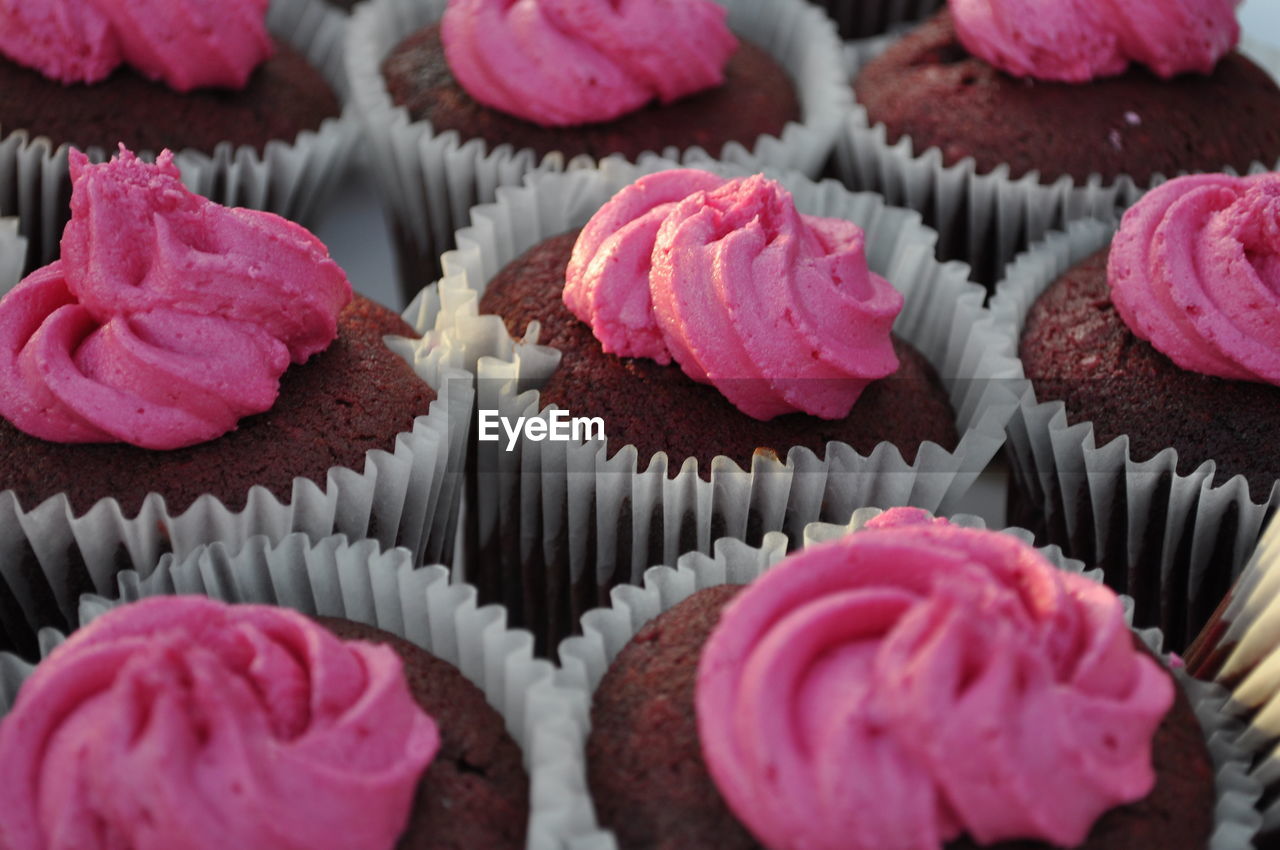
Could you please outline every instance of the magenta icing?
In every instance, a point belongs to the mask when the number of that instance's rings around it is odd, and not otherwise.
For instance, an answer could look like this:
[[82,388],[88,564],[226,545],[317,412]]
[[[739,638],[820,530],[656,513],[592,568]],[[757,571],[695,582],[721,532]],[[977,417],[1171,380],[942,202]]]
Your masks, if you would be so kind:
[[183,92],[202,87],[242,88],[255,68],[272,55],[274,48],[264,22],[269,0],[0,0],[0,54],[64,83],[96,83],[108,77],[120,64],[127,64],[145,76]]
[[590,326],[605,352],[669,363],[674,359],[691,379],[713,385],[744,413],[763,420],[796,410],[829,419],[845,417],[866,385],[897,370],[889,331],[904,302],[901,294],[867,267],[862,230],[851,222],[799,214],[787,190],[760,175],[730,180],[697,170],[672,170],[642,177],[609,200],[586,225],[576,243],[566,274],[564,304]]
[[1023,838],[1076,847],[1106,809],[1143,798],[1155,784],[1151,749],[1154,732],[1172,704],[1174,683],[1153,658],[1136,649],[1118,598],[1102,584],[1055,569],[1029,546],[1008,535],[960,528],[910,511],[886,514],[874,527],[790,557],[755,581],[726,607],[700,658],[696,696],[699,735],[707,766],[732,811],[765,845],[776,850],[935,850],[964,832],[983,844]]
[[291,362],[302,363],[336,338],[338,313],[351,297],[350,283],[319,240],[303,228],[270,213],[221,207],[185,189],[168,151],[152,166],[123,150],[109,164],[91,165],[79,151],[71,151],[72,217],[63,234],[61,259],[32,273],[0,301],[0,415],[32,436],[59,442],[127,442],[150,449],[170,449],[210,440],[234,428],[241,417],[268,410],[278,394],[280,377]]
[[991,0],[948,0],[956,30],[967,51],[1013,75],[1074,83],[1122,73],[1134,61],[1167,78],[1186,72],[1210,73],[1219,59],[1235,47],[1241,33],[1234,12],[1239,0]]
[[418,780],[440,746],[437,727],[410,695],[399,658],[390,648],[341,640],[299,613],[269,606],[230,606],[201,597],[160,597],[115,609],[75,634],[36,668],[0,726],[0,846],[8,850],[221,850],[225,848],[277,848],[281,850],[391,850],[406,824]]
[[1111,299],[1129,328],[1182,368],[1224,378],[1280,384],[1280,174],[1268,173],[1245,177],[1211,174],[1180,177],[1153,189],[1126,212],[1111,247],[1108,265]]
[[738,44],[725,23],[726,9],[708,0],[449,0],[440,27],[448,64],[460,84],[479,103],[543,126],[564,126],[607,121],[637,109],[656,99],[664,104],[723,83],[725,65]]

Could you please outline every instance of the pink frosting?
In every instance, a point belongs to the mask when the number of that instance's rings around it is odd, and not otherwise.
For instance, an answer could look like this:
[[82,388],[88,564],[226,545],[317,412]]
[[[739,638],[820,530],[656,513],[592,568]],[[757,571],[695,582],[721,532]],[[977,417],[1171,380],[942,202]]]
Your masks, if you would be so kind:
[[201,597],[162,597],[121,607],[80,631],[36,668],[0,729],[0,846],[8,850],[215,850],[226,848],[272,848],[306,850],[391,850],[406,824],[419,778],[439,747],[438,729],[410,695],[399,658],[390,648],[341,640],[298,612],[264,606],[229,606]]
[[1236,0],[992,0],[949,0],[956,31],[966,50],[1012,75],[1075,83],[1123,73],[1131,61],[1141,63],[1165,79],[1186,72],[1210,73],[1219,59],[1235,47],[1241,33],[1235,15]]
[[1112,301],[1130,329],[1183,368],[1214,376],[1280,385],[1280,174],[1269,173],[1237,178],[1220,174],[1194,175],[1172,180],[1149,192],[1126,213],[1111,246],[1108,267]]
[[302,227],[265,212],[223,208],[185,189],[168,151],[152,166],[123,150],[109,164],[91,165],[80,152],[71,151],[72,217],[63,234],[61,259],[32,273],[0,301],[0,414],[20,429],[42,439],[63,442],[127,442],[151,449],[172,449],[212,439],[234,428],[239,418],[268,410],[278,394],[280,377],[291,362],[302,363],[336,338],[338,313],[351,297],[350,283],[319,241]]
[[710,0],[449,0],[440,27],[448,64],[461,85],[478,102],[542,126],[563,126],[607,121],[637,109],[656,99],[664,104],[723,83],[725,66],[738,44],[725,23],[726,9]]
[[901,294],[867,268],[862,231],[851,222],[799,214],[788,191],[761,175],[730,180],[697,170],[675,170],[648,175],[623,189],[598,211],[581,233],[567,269],[563,300],[571,311],[590,326],[606,352],[670,363],[673,358],[691,379],[713,385],[741,411],[760,420],[798,411],[829,419],[845,417],[867,384],[898,369],[889,331],[904,302]]
[[0,0],[0,54],[64,83],[94,83],[106,78],[123,63],[129,65],[145,76],[183,92],[202,87],[242,88],[255,68],[272,55],[274,49],[264,21],[269,0]]
[[819,850],[935,850],[964,832],[983,844],[1023,838],[1076,847],[1106,809],[1145,797],[1155,784],[1151,755],[1153,733],[1173,703],[1173,682],[1154,659],[1135,648],[1117,597],[1103,585],[1055,569],[1030,547],[1004,534],[960,528],[909,512],[885,515],[875,528],[794,555],[753,583],[725,609],[701,656],[695,699],[704,760],[734,814],[769,848]]

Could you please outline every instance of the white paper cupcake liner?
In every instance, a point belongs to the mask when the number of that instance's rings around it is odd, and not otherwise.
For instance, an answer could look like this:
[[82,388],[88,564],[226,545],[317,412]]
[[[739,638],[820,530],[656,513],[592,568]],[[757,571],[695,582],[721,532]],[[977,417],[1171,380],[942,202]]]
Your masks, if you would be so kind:
[[21,280],[27,248],[26,240],[19,234],[19,221],[16,217],[0,218],[0,297],[11,289]]
[[[479,560],[501,579],[501,598],[514,613],[521,609],[520,592],[533,595],[520,623],[536,626],[540,639],[556,640],[615,583],[638,580],[646,566],[694,547],[705,552],[717,536],[757,538],[766,531],[785,530],[795,535],[810,521],[848,515],[856,507],[909,505],[950,512],[1001,447],[1004,423],[1018,402],[1003,379],[1016,376],[1016,362],[997,349],[980,287],[967,282],[963,264],[938,264],[933,258],[934,233],[921,225],[917,213],[886,206],[876,195],[850,193],[833,180],[817,184],[795,173],[780,178],[804,213],[850,219],[865,229],[869,265],[905,294],[906,305],[894,329],[930,359],[951,396],[961,438],[954,452],[926,442],[909,465],[892,444],[882,443],[866,458],[843,443],[831,443],[824,458],[799,447],[780,460],[757,453],[748,471],[722,456],[711,465],[709,481],[699,477],[694,458],[639,457],[635,446],[624,447],[610,459],[605,441],[534,442],[523,439],[513,452],[496,442],[472,443],[475,494],[469,500]],[[642,174],[674,167],[673,162],[645,157],[638,166],[610,158],[594,171],[531,175],[523,188],[503,188],[498,203],[473,210],[473,226],[457,233],[459,248],[442,257],[447,276],[412,302],[404,315],[451,364],[478,374],[477,409],[498,410],[505,418],[547,416],[536,391],[557,367],[560,353],[538,344],[536,325],[519,344],[510,339],[499,316],[477,316],[477,303],[489,280],[509,261],[543,239],[581,225],[615,193]],[[470,577],[486,595],[495,587],[471,567]],[[736,165],[707,165],[723,174],[743,173]]]
[[[1141,187],[1128,175],[1107,182],[1097,173],[1078,183],[1069,174],[1045,183],[1036,170],[1013,180],[1004,164],[989,173],[979,173],[971,156],[947,167],[937,146],[918,152],[909,135],[890,146],[885,125],[871,123],[864,108],[855,101],[836,144],[835,160],[841,179],[854,189],[880,192],[890,203],[922,211],[926,222],[939,231],[939,257],[969,261],[979,281],[995,283],[1006,264],[1020,251],[1045,237],[1050,230],[1065,228],[1070,222],[1087,217],[1110,220],[1149,189],[1168,178],[1160,174]],[[865,66],[901,36],[889,35],[847,43],[843,51],[847,77],[851,82]],[[1280,159],[1272,163],[1254,163],[1249,173],[1280,169]],[[1265,62],[1266,57],[1252,51],[1250,56],[1280,78],[1280,69]]]
[[812,0],[826,9],[828,14],[836,23],[842,38],[864,38],[881,34],[908,23],[922,20],[942,6],[946,0]]
[[[557,833],[563,816],[559,796],[546,793],[563,786],[562,776],[573,771],[577,757],[564,743],[575,735],[568,694],[554,684],[554,665],[534,657],[531,634],[507,627],[506,611],[497,606],[478,607],[474,588],[450,582],[449,570],[440,566],[418,568],[414,554],[404,549],[382,550],[373,540],[350,543],[343,537],[329,537],[312,544],[304,534],[291,534],[275,546],[262,537],[252,539],[239,553],[221,544],[201,548],[178,560],[167,554],[146,579],[134,571],[121,574],[108,599],[89,595],[80,600],[75,625],[82,625],[118,605],[157,595],[196,594],[228,602],[277,605],[296,609],[308,615],[337,617],[372,625],[404,638],[453,665],[483,691],[489,704],[503,716],[507,730],[522,750],[531,790],[528,847],[549,847],[547,835]],[[10,709],[19,687],[34,668],[17,657],[0,652],[0,717]],[[46,654],[65,638],[48,628],[40,633],[42,654]]]
[[[1194,635],[1234,581],[1254,547],[1266,518],[1280,508],[1280,479],[1268,493],[1252,493],[1243,474],[1215,487],[1212,461],[1186,474],[1177,473],[1177,452],[1170,448],[1147,460],[1132,457],[1126,435],[1099,446],[1091,421],[1069,425],[1062,401],[1038,400],[1029,382],[1022,385],[1023,402],[1008,423],[1010,470],[1017,488],[1044,520],[1046,539],[1064,546],[1071,555],[1106,568],[1109,584],[1138,597],[1138,621],[1161,626],[1172,646],[1182,646]],[[1023,253],[1008,268],[990,304],[1004,354],[1015,358],[1025,318],[1036,298],[1068,268],[1109,244],[1115,225],[1085,220],[1074,223]]]
[[220,541],[235,549],[257,534],[278,542],[292,532],[304,532],[316,538],[340,532],[353,539],[373,538],[385,546],[404,546],[421,562],[450,562],[453,556],[467,438],[474,396],[471,376],[448,367],[420,341],[387,336],[387,342],[437,394],[426,415],[417,416],[411,430],[397,434],[391,451],[374,450],[366,453],[363,469],[332,467],[323,483],[295,477],[290,498],[284,503],[262,486],[250,489],[244,508],[235,512],[211,495],[202,496],[182,513],[169,512],[161,495],[147,494],[136,516],[128,517],[114,498],[103,499],[78,516],[65,495],[56,495],[37,505],[21,505],[12,490],[0,491],[0,616],[10,619],[10,639],[19,640],[22,620],[31,627],[72,624],[81,592],[109,593],[118,572],[132,567],[145,576],[166,551],[183,558],[201,544]]
[[[596,164],[589,156],[569,160],[554,152],[539,161],[532,149],[514,149],[510,144],[492,146],[483,139],[459,139],[457,132],[436,133],[429,121],[410,121],[406,110],[393,104],[379,68],[392,49],[411,32],[440,20],[447,0],[370,0],[353,12],[347,43],[347,65],[353,99],[363,121],[375,174],[397,229],[402,251],[418,254],[401,260],[408,297],[433,280],[437,255],[452,247],[453,233],[469,223],[468,214],[472,206],[493,201],[498,186],[518,185],[524,174],[534,171],[560,171]],[[735,32],[765,48],[791,73],[801,104],[803,122],[787,124],[780,137],[762,136],[750,148],[731,142],[720,151],[670,148],[660,153],[687,163],[712,156],[757,170],[767,166],[817,174],[827,159],[852,98],[841,63],[840,44],[831,21],[818,9],[801,0],[716,0],[729,9],[728,23]]]
[[[325,120],[316,131],[302,131],[296,139],[269,141],[261,155],[251,146],[234,147],[225,141],[209,153],[187,149],[174,153],[184,181],[193,190],[221,204],[267,210],[304,223],[312,217],[346,168],[360,130],[351,106],[345,106],[341,117]],[[30,269],[57,258],[62,230],[69,216],[70,183],[67,158],[69,145],[54,146],[46,136],[32,136],[26,129],[0,128],[0,215],[18,215],[22,231],[31,241]],[[341,104],[348,102],[343,52],[347,16],[321,0],[272,0],[267,20],[270,32],[300,50],[333,86]],[[93,161],[105,161],[116,150],[94,147],[85,151]],[[157,151],[138,151],[145,159],[153,159]]]
[[[645,623],[702,589],[725,584],[748,584],[785,556],[789,542],[783,534],[769,534],[758,548],[728,538],[717,541],[712,554],[688,553],[644,573],[643,587],[623,586],[613,589],[610,607],[590,611],[582,617],[582,635],[565,639],[559,646],[561,686],[576,692],[573,713],[576,753],[573,780],[560,787],[565,808],[592,814],[565,825],[566,831],[559,834],[560,845],[577,850],[617,850],[616,838],[596,823],[586,779],[585,747],[590,731],[590,710],[594,692],[613,660]],[[1249,775],[1247,757],[1234,744],[1241,727],[1226,709],[1228,695],[1224,688],[1198,681],[1175,669],[1173,675],[1190,699],[1214,763],[1217,798],[1209,850],[1245,850],[1262,819],[1254,807],[1262,792],[1259,782]],[[857,510],[846,525],[812,524],[803,531],[804,545],[832,540],[859,529],[882,511],[872,508]],[[1099,570],[1085,571],[1083,563],[1065,557],[1056,546],[1039,549],[1056,567],[1100,580]],[[1137,632],[1147,646],[1157,655],[1162,652],[1160,631],[1151,629]],[[984,528],[981,518],[961,515],[950,520],[960,526]],[[1005,531],[1029,543],[1033,535],[1018,528]],[[1131,621],[1132,601],[1123,597],[1127,620]]]

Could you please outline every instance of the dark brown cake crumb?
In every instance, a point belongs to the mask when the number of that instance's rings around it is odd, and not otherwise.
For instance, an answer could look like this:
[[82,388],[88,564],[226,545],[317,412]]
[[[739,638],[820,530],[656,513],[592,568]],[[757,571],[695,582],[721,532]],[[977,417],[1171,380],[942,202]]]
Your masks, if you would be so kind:
[[296,49],[277,39],[275,55],[256,69],[244,90],[204,89],[181,94],[124,66],[103,82],[92,85],[63,85],[19,64],[0,58],[0,131],[26,130],[31,136],[48,136],[56,147],[68,142],[80,148],[97,147],[113,153],[121,141],[134,152],[191,149],[211,153],[220,142],[252,146],[261,154],[271,139],[292,143],[301,130],[317,130],[324,119],[338,116],[341,107],[326,79]]
[[1256,160],[1272,166],[1280,156],[1280,89],[1266,72],[1236,51],[1223,58],[1211,75],[1185,74],[1165,81],[1139,65],[1121,75],[1075,85],[1014,78],[968,53],[959,42],[949,13],[944,10],[870,62],[854,81],[855,93],[872,123],[885,123],[890,145],[909,135],[917,154],[938,146],[947,166],[972,155],[981,174],[1007,162],[1013,179],[1038,169],[1042,182],[1051,182],[1065,173],[1080,183],[1096,172],[1108,181],[1126,173],[1145,186],[1157,172],[1171,177],[1183,171],[1220,171],[1228,165],[1244,172]]
[[459,850],[463,848],[523,848],[528,819],[529,787],[519,748],[507,732],[501,715],[487,702],[482,692],[455,667],[413,644],[380,629],[349,620],[318,618],[319,622],[344,640],[360,640],[388,645],[401,657],[409,687],[417,703],[434,718],[441,735],[441,748],[421,779],[411,817],[396,850]]
[[507,142],[517,149],[532,148],[540,158],[553,150],[563,152],[566,158],[585,154],[597,159],[616,152],[632,160],[645,151],[661,152],[670,145],[682,149],[698,146],[717,157],[725,143],[736,140],[750,150],[760,135],[779,135],[787,122],[800,120],[801,113],[794,86],[787,73],[764,49],[744,41],[727,66],[725,84],[666,105],[654,104],[610,122],[566,128],[545,128],[479,104],[460,86],[446,62],[438,24],[411,34],[390,53],[381,68],[394,104],[405,106],[413,120],[429,120],[437,133],[456,129],[463,140],[482,137],[493,147]]
[[958,443],[955,416],[938,376],[923,355],[895,336],[894,347],[902,365],[894,376],[872,383],[862,394],[846,419],[831,421],[796,413],[761,422],[742,413],[713,387],[693,381],[675,364],[664,366],[645,358],[624,358],[604,353],[589,326],[577,319],[562,302],[564,274],[577,234],[576,230],[545,241],[509,264],[490,283],[480,303],[480,312],[501,315],[513,336],[520,337],[533,319],[541,322],[540,342],[563,351],[562,363],[542,389],[541,404],[555,404],[576,416],[603,417],[611,453],[630,443],[637,446],[643,468],[654,452],[665,451],[674,464],[695,456],[703,476],[708,475],[712,458],[723,453],[747,469],[756,449],[769,449],[782,459],[793,446],[806,446],[822,457],[829,441],[845,442],[867,455],[881,442],[890,441],[912,462],[921,443],[930,440],[951,451]]
[[[726,806],[706,768],[698,736],[694,700],[698,659],[724,608],[741,588],[723,585],[701,590],[644,626],[613,662],[594,695],[587,752],[588,780],[599,822],[617,834],[621,848],[754,850],[760,846]],[[1179,687],[1174,706],[1158,728],[1153,746],[1157,785],[1151,794],[1139,802],[1110,810],[1099,819],[1081,850],[1204,850],[1213,824],[1214,772],[1200,728],[1185,693]],[[1001,850],[1049,850],[1049,845],[1033,841],[1010,841],[987,846]],[[947,850],[975,850],[977,845],[966,837],[946,844]]]
[[31,509],[50,497],[65,492],[78,516],[106,496],[119,499],[126,516],[135,516],[148,492],[160,492],[173,515],[183,511],[202,494],[212,494],[234,511],[244,507],[250,487],[262,485],[283,501],[289,501],[294,477],[308,478],[324,488],[329,468],[336,466],[363,470],[367,450],[394,450],[394,436],[411,429],[416,416],[426,414],[435,394],[404,360],[383,344],[384,335],[413,336],[412,329],[391,311],[358,295],[339,317],[339,336],[327,349],[300,366],[291,366],[282,377],[280,396],[269,412],[242,419],[237,429],[213,441],[173,451],[153,451],[126,444],[69,444],[49,442],[27,435],[0,418],[0,491],[12,490],[25,509]]
[[1131,457],[1143,462],[1171,445],[1178,453],[1178,472],[1188,475],[1206,461],[1216,461],[1215,482],[1220,484],[1236,474],[1247,476],[1252,498],[1265,500],[1280,475],[1280,446],[1274,438],[1280,418],[1280,387],[1262,383],[1228,380],[1184,370],[1130,331],[1110,300],[1107,272],[1107,248],[1074,266],[1044,292],[1029,312],[1019,349],[1025,371],[1040,401],[1063,400],[1070,423],[1093,421],[1098,446],[1124,434],[1129,436]]

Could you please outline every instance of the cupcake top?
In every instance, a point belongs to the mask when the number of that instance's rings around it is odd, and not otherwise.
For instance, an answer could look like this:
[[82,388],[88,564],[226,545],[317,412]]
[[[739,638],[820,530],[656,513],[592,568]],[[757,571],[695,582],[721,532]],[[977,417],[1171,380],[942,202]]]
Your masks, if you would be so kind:
[[827,419],[844,418],[869,382],[892,374],[899,366],[889,337],[893,321],[903,306],[903,296],[867,267],[863,231],[849,221],[802,215],[783,186],[760,175],[732,180],[697,170],[679,169],[649,175],[624,188],[600,209],[581,232],[565,275],[564,304],[592,330],[606,352],[669,363],[674,359],[694,381],[712,384],[741,411],[762,421],[796,410]]
[[0,415],[32,436],[59,442],[125,442],[151,449],[173,449],[213,439],[234,428],[240,418],[269,409],[279,393],[279,379],[290,363],[302,363],[336,338],[338,313],[351,297],[350,283],[320,241],[303,228],[270,213],[221,207],[187,190],[168,151],[152,166],[123,149],[109,164],[91,165],[82,153],[71,151],[72,217],[63,234],[61,259],[32,273],[0,301]]
[[722,83],[726,64],[738,44],[725,23],[726,9],[708,0],[466,0],[449,0],[440,25],[447,61],[459,83],[479,103],[543,126],[570,126],[611,120],[657,100],[664,104]]
[[94,83],[105,79],[124,63],[146,76],[183,93],[201,87],[243,88],[255,68],[273,54],[273,46],[264,22],[269,0],[12,0],[0,3],[0,54],[64,83]]
[[1175,699],[1173,683],[1154,658],[1136,649],[1118,597],[1103,585],[1055,569],[1031,547],[1007,535],[952,526],[916,511],[889,511],[858,534],[793,555],[750,585],[725,609],[700,658],[696,696],[698,730],[705,759],[718,788],[737,817],[769,848],[935,848],[965,832],[981,843],[1028,837],[1063,846],[1079,845],[1105,810],[1146,797],[1154,785],[1151,738]]
[[76,633],[36,668],[0,728],[0,844],[8,850],[41,850],[47,847],[213,848],[248,847],[390,850],[403,830],[418,780],[440,744],[437,727],[412,698],[398,656],[389,648],[341,640],[299,613],[267,606],[229,606],[201,597],[160,597],[115,609]]
[[1112,245],[1108,261],[1108,279],[1117,312],[1136,336],[1147,341],[1181,368],[1219,377],[1280,385],[1280,173],[1267,173],[1243,178],[1220,174],[1193,175],[1172,180],[1149,192],[1125,213]]
[[1234,13],[1238,0],[1121,0],[1101,3],[1096,0],[1055,0],[1051,4],[1032,0],[948,0],[956,31],[966,50],[1014,76],[1075,83],[1123,73],[1132,61],[1143,65],[1165,79],[1186,72],[1210,73],[1219,59],[1234,48],[1241,32]]

